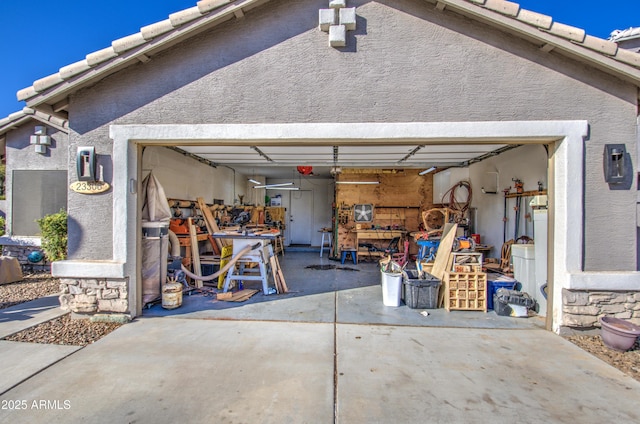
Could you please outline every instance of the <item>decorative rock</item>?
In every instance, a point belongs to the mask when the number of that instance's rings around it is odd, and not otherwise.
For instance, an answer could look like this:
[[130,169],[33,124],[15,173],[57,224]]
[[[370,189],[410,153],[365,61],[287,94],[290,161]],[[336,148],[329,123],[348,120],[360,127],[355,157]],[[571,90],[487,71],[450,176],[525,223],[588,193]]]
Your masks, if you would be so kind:
[[95,304],[97,301],[97,297],[94,295],[79,294],[74,296],[74,302],[79,303]]
[[615,304],[619,304],[626,303],[628,297],[626,293],[613,293],[609,302],[610,303]]
[[595,316],[600,313],[600,308],[596,306],[590,305],[592,306],[564,306],[563,311],[568,314],[579,315],[586,315]]
[[67,291],[65,292],[72,294],[72,295],[76,295],[83,294],[84,291],[85,290],[80,287],[76,285],[67,285]]
[[105,288],[107,283],[103,280],[91,279],[81,280],[81,286],[87,288]]
[[59,295],[60,308],[65,311],[70,309],[70,303],[73,299],[73,296],[68,294],[64,294],[60,296]]
[[589,304],[589,295],[587,292],[571,291],[563,289],[562,293],[563,299],[563,304],[566,305],[581,306],[585,306]]
[[609,305],[602,305],[602,313],[607,314],[615,314],[623,312],[627,310],[623,304],[611,304]]
[[597,323],[597,317],[585,315],[577,315],[565,314],[563,318],[564,325],[571,327],[594,327]]
[[118,290],[114,289],[104,289],[101,294],[101,298],[106,300],[109,299],[116,299],[118,298],[120,294]]
[[594,303],[608,303],[612,299],[613,295],[612,293],[603,293],[599,292],[597,293],[592,293],[589,297],[589,303],[593,304]]
[[70,302],[70,308],[72,312],[79,313],[93,313],[97,311],[97,305],[95,304],[76,303],[72,302],[71,304]]
[[615,319],[616,318],[623,319],[628,319],[632,317],[632,312],[630,311],[625,311],[623,312],[614,314]]
[[101,312],[126,312],[128,308],[128,302],[124,299],[109,300],[103,299],[98,299],[98,307]]
[[131,316],[127,314],[95,314],[90,318],[90,322],[99,322],[112,323],[125,324],[131,321]]
[[113,288],[126,288],[127,284],[127,280],[107,280],[106,283],[106,288],[110,289]]

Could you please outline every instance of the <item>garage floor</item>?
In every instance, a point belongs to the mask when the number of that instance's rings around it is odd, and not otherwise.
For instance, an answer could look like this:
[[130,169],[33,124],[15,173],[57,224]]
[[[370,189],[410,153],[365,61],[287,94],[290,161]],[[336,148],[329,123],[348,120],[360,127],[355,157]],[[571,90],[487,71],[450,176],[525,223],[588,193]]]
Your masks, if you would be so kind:
[[[159,305],[144,309],[143,316],[168,316],[203,319],[229,319],[331,323],[403,325],[416,326],[476,328],[544,328],[543,317],[517,318],[498,316],[492,310],[486,313],[473,311],[447,311],[443,309],[430,309],[428,317],[421,314],[423,310],[410,308],[403,304],[399,307],[385,306],[382,301],[381,276],[377,261],[361,261],[355,265],[351,262],[342,263],[328,259],[326,251],[321,259],[318,251],[308,252],[288,252],[279,259],[290,293],[282,295],[263,295],[261,291],[246,301],[241,303],[222,301],[198,294],[184,295],[182,307],[174,310],[165,310]],[[337,268],[323,270],[306,267],[318,265],[330,265]],[[259,282],[246,282],[244,287],[260,289]]]

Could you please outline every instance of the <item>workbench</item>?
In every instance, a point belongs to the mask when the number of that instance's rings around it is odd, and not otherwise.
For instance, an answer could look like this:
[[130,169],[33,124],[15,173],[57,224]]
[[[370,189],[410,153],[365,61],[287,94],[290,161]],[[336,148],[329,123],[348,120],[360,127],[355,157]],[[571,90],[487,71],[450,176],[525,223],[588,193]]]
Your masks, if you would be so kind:
[[[380,254],[381,252],[370,252],[367,250],[360,250],[360,242],[364,240],[389,241],[396,237],[404,238],[407,232],[403,230],[370,229],[365,230],[361,229],[356,231],[356,241],[357,257],[364,256],[368,256],[374,253]],[[388,243],[379,246],[379,248],[383,249],[387,247]]]

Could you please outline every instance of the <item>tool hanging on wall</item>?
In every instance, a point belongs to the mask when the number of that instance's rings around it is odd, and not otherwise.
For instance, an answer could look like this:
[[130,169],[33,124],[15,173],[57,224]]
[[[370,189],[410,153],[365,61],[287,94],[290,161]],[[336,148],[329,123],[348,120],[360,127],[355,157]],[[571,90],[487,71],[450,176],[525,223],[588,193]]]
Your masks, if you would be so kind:
[[504,189],[503,188],[504,198],[504,204],[503,225],[503,243],[507,242],[506,241],[507,225],[508,220],[507,211],[507,196],[510,192],[511,190],[511,186],[508,187]]
[[519,230],[520,219],[521,215],[521,210],[522,198],[523,197],[519,196],[515,198],[515,200],[516,205],[514,206],[515,216],[514,240],[518,238]]

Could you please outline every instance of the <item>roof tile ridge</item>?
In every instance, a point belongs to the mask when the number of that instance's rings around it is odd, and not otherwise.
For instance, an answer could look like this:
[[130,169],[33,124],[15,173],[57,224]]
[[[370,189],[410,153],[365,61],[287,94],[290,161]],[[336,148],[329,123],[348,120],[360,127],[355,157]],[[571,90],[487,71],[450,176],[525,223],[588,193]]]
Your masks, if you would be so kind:
[[62,67],[58,72],[37,80],[29,87],[23,88],[16,93],[17,101],[24,101],[71,78],[88,71],[102,63],[109,61],[119,55],[148,42],[187,23],[197,19],[221,7],[233,2],[233,0],[200,0],[195,6],[170,14],[168,19],[151,24],[141,28],[139,32],[112,41],[111,46],[87,54],[85,59]]
[[542,31],[567,40],[575,44],[594,51],[636,68],[640,68],[640,52],[635,52],[621,48],[613,41],[587,34],[584,29],[558,22],[553,19],[553,17],[536,12],[521,8],[519,4],[505,0],[463,0],[486,9],[494,11],[515,19],[526,24],[537,28]]

